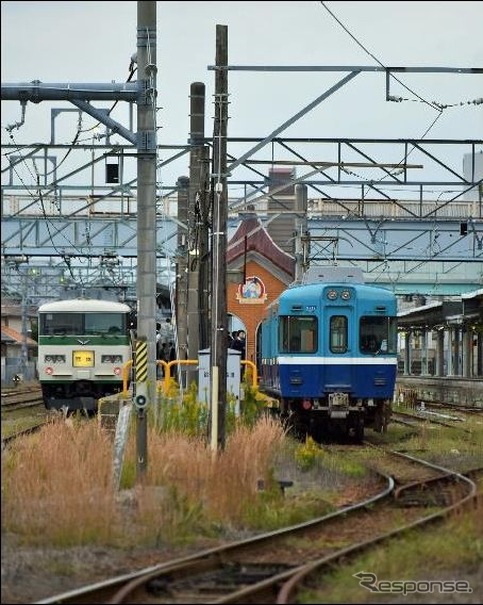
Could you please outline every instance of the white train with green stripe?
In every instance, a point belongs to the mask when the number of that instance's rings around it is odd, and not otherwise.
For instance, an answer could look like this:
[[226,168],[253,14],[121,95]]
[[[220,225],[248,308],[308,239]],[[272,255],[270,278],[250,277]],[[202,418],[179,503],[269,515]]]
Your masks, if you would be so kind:
[[46,303],[40,306],[38,310],[38,375],[42,390],[45,407],[49,409],[82,410],[88,413],[96,412],[99,398],[122,391],[123,383],[123,369],[132,358],[131,325],[132,309],[126,304],[113,301],[78,298]]

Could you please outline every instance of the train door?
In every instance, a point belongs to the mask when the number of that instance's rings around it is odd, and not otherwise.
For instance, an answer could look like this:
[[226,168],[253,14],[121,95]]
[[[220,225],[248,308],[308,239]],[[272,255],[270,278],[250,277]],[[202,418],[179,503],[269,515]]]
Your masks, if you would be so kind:
[[325,392],[349,392],[352,390],[353,378],[352,371],[353,367],[348,358],[351,356],[351,336],[350,332],[351,324],[350,308],[335,307],[333,308],[328,307],[324,325],[323,352],[326,370],[325,375]]

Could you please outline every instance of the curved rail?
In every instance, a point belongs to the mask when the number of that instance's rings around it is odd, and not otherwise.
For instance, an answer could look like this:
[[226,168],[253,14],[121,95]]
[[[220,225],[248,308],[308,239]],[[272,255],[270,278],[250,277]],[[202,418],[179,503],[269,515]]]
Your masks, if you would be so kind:
[[278,604],[285,604],[295,602],[296,593],[303,581],[304,581],[327,565],[369,547],[394,537],[417,527],[439,520],[455,510],[460,508],[477,497],[477,485],[469,478],[461,474],[401,452],[394,451],[393,454],[419,463],[444,473],[449,478],[455,478],[467,484],[469,491],[461,500],[449,506],[442,510],[417,520],[402,527],[382,534],[373,539],[358,543],[340,551],[333,555],[316,560],[302,567],[284,583],[279,592],[276,602]]
[[[391,498],[395,487],[394,480],[389,476],[380,472],[379,476],[384,479],[385,485],[378,493],[362,501],[318,518],[299,524],[236,542],[206,550],[183,558],[168,562],[143,570],[62,594],[37,602],[38,604],[71,603],[98,603],[102,602],[117,603],[122,603],[133,591],[142,590],[143,586],[151,582],[163,581],[159,579],[164,573],[172,579],[177,576],[182,577],[201,570],[216,569],[226,564],[230,565],[229,561],[234,561],[239,553],[243,553],[244,557],[250,556],[260,550],[264,545],[268,545],[274,541],[303,534],[308,530],[316,530],[326,523],[342,518],[353,512],[364,509],[371,509],[376,502]],[[111,597],[109,601],[103,601],[107,595]]]
[[[462,474],[400,452],[389,452],[408,463],[402,467],[398,461],[398,478],[405,477],[405,490],[412,495],[405,502],[401,495],[404,488],[399,487],[397,499],[394,478],[384,473],[386,485],[379,493],[363,501],[310,521],[238,542],[207,550],[130,574],[56,596],[37,603],[93,603],[154,602],[254,603],[271,602],[288,603],[297,588],[306,578],[330,563],[338,562],[347,557],[399,534],[441,518],[476,497],[477,490],[474,482]],[[441,493],[441,486],[456,480],[466,491],[459,500],[428,515],[427,506],[437,506],[435,496]],[[405,512],[406,524],[400,526],[400,507],[408,503],[412,507]],[[341,549],[336,546],[346,531],[351,545]],[[413,477],[421,475],[421,470],[413,464],[421,465],[431,472],[416,482]],[[298,541],[296,559],[293,548],[294,538]],[[421,494],[428,497],[421,503]],[[321,556],[321,549],[330,551]],[[414,489],[420,498],[413,497]],[[452,486],[451,497],[456,495]],[[276,596],[281,585],[283,590]],[[330,534],[334,541],[331,547]],[[360,515],[365,516],[362,524]],[[433,477],[436,472],[438,481]]]

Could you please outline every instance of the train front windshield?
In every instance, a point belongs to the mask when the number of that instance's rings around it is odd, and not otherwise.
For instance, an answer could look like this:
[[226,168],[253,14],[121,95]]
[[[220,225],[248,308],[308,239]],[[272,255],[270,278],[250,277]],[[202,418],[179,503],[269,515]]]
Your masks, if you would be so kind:
[[279,333],[280,351],[290,353],[315,353],[317,349],[317,337],[318,323],[316,317],[308,316],[280,316]]
[[[318,325],[317,318],[310,316],[280,316],[279,333],[280,353],[316,353],[318,344],[317,339]],[[359,333],[359,346],[362,354],[395,354],[397,350],[397,320],[393,317],[364,316],[360,318]],[[349,329],[346,316],[332,316],[330,324],[330,332],[329,337],[331,353],[344,353],[348,350]]]
[[56,335],[91,335],[114,334],[125,334],[127,329],[127,317],[125,313],[61,313],[45,313],[40,315],[39,335],[47,336]]
[[367,354],[382,353],[395,354],[397,351],[397,329],[396,318],[390,317],[385,317],[365,316],[360,318],[360,351]]

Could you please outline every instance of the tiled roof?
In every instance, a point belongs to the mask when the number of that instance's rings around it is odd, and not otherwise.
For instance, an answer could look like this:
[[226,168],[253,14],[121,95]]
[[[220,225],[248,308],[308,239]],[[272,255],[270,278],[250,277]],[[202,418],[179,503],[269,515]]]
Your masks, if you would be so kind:
[[[5,326],[1,326],[1,342],[9,344],[23,344],[24,340],[23,335],[15,329]],[[26,343],[28,346],[35,347],[37,346],[37,342],[27,336]]]
[[252,213],[246,213],[236,231],[228,243],[226,259],[228,265],[245,254],[245,236],[246,238],[246,252],[256,251],[289,275],[293,276],[295,271],[295,258],[280,248],[264,228],[256,214]]
[[[1,308],[1,313],[2,317],[22,317],[22,309],[21,302],[15,302],[7,301],[2,299]],[[28,317],[36,317],[36,308],[30,305],[28,305],[26,309]]]

